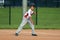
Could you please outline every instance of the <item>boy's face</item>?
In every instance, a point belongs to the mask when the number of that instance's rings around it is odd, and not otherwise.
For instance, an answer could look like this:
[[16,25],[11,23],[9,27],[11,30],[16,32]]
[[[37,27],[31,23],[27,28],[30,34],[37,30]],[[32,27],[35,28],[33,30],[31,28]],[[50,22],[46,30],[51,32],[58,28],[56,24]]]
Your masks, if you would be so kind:
[[33,6],[31,6],[31,10],[34,10],[35,7]]

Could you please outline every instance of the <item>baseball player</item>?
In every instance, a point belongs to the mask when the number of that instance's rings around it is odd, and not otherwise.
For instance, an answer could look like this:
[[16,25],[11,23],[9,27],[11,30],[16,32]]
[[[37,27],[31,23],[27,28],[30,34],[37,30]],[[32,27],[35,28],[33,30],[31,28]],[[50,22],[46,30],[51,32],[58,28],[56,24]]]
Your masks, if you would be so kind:
[[32,14],[36,14],[34,12],[35,4],[31,4],[30,7],[30,8],[23,16],[22,22],[21,23],[17,30],[15,35],[18,36],[19,32],[21,32],[21,31],[26,23],[28,22],[30,26],[32,29],[32,36],[37,36],[37,35],[34,31],[34,24],[32,18]]

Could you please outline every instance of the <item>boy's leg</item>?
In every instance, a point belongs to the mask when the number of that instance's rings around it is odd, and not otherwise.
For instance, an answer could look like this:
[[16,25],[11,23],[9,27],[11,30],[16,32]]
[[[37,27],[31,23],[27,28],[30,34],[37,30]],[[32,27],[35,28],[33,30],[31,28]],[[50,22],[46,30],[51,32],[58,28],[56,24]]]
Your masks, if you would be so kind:
[[28,21],[23,19],[22,23],[21,23],[16,32],[17,33],[21,32],[21,31],[23,27],[27,22]]
[[37,36],[37,35],[34,30],[34,26],[29,19],[28,22],[29,23],[31,28],[32,28],[32,36]]
[[32,29],[32,34],[35,34],[34,27],[34,26],[29,19],[28,22],[30,26]]

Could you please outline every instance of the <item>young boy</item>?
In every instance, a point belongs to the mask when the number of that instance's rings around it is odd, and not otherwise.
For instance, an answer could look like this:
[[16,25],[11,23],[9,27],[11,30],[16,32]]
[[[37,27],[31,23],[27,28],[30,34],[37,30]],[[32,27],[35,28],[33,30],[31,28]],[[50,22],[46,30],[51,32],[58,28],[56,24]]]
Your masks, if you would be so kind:
[[28,22],[30,26],[32,29],[32,36],[37,36],[37,35],[34,31],[34,24],[32,18],[32,14],[34,14],[34,11],[33,11],[35,7],[35,6],[36,5],[32,4],[31,3],[30,8],[23,16],[23,18],[22,22],[18,28],[15,35],[18,36],[19,32],[21,32],[22,29],[24,25]]

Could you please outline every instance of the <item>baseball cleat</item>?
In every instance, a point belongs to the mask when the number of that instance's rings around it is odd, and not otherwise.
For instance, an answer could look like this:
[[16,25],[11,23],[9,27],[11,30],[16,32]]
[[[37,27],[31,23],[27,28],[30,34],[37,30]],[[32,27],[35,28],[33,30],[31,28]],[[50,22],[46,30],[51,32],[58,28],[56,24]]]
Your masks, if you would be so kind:
[[14,34],[17,36],[18,36],[18,33]]
[[37,34],[32,34],[32,36],[37,36]]

